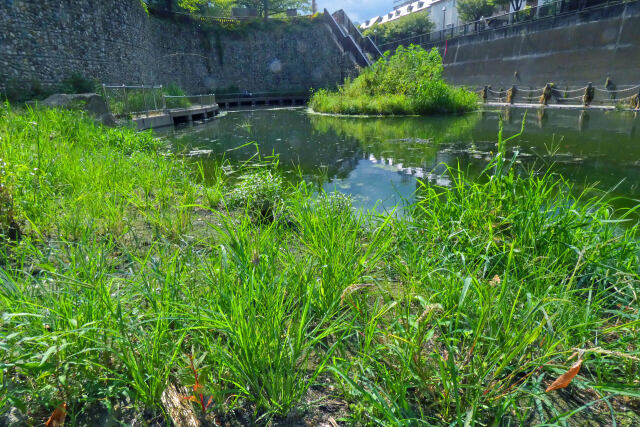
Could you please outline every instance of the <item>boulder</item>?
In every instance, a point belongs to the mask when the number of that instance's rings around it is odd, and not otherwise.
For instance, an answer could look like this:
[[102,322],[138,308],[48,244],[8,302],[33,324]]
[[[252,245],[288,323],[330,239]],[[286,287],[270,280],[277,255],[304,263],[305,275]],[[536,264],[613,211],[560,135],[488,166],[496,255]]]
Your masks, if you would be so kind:
[[40,103],[40,105],[54,108],[77,109],[83,110],[95,117],[98,121],[107,126],[116,126],[115,118],[111,113],[108,105],[105,99],[100,95],[93,93],[86,93],[84,94],[56,94],[52,95]]

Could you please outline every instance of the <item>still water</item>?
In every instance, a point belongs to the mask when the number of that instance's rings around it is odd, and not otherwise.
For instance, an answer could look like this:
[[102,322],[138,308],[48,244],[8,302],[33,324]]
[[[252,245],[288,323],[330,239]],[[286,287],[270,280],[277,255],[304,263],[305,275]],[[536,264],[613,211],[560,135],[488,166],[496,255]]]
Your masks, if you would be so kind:
[[[166,135],[177,151],[197,155],[206,163],[224,158],[236,162],[247,160],[256,153],[256,144],[262,155],[277,154],[282,168],[288,175],[302,175],[328,191],[336,190],[351,195],[357,207],[387,210],[400,203],[413,201],[419,180],[447,185],[450,181],[445,165],[459,165],[473,175],[481,171],[495,152],[499,123],[502,118],[505,137],[516,134],[521,128],[525,110],[511,109],[485,111],[459,116],[360,118],[333,117],[309,114],[305,108],[229,112],[205,124],[177,129]],[[524,169],[546,170],[550,166],[575,185],[576,192],[589,185],[610,192],[610,197],[640,199],[640,117],[633,113],[623,112],[543,110],[528,110],[524,134],[509,143],[508,152],[519,151],[518,161]],[[635,200],[615,201],[619,206],[633,206]]]

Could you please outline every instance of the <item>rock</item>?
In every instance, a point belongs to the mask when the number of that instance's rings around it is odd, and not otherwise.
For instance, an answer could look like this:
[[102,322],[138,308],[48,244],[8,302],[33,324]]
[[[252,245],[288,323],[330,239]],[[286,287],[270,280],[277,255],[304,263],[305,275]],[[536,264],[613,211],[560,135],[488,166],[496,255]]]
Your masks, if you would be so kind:
[[19,409],[15,407],[11,407],[7,412],[0,416],[0,425],[11,427],[17,427],[22,426],[27,424],[27,418]]
[[116,122],[114,117],[111,113],[108,105],[105,99],[100,95],[93,93],[86,93],[84,94],[56,94],[52,95],[40,103],[40,105],[54,108],[77,109],[83,110],[95,117],[98,121],[107,126],[115,126]]

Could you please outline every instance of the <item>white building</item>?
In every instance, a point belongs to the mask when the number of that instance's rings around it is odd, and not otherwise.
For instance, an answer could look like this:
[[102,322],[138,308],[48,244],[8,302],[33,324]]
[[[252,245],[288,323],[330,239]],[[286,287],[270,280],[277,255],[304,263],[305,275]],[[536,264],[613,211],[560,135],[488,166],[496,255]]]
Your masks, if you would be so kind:
[[456,4],[456,0],[421,0],[399,6],[390,12],[382,16],[378,16],[366,21],[360,25],[360,29],[364,30],[374,25],[381,25],[396,20],[414,13],[428,13],[432,22],[435,24],[434,30],[436,31],[452,27],[458,25],[458,16]]

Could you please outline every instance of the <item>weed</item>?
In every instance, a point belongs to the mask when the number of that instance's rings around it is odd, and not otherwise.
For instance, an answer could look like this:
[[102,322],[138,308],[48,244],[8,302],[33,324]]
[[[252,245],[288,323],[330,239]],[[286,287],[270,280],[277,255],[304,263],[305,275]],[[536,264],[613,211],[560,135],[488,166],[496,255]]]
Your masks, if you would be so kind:
[[475,109],[478,100],[476,94],[461,88],[453,88],[446,83],[442,76],[443,68],[441,56],[435,48],[428,52],[417,46],[412,45],[407,48],[400,46],[393,55],[387,54],[353,80],[347,79],[337,92],[330,92],[326,90],[319,90],[312,95],[310,105],[314,110],[326,113],[380,115],[409,114],[457,113]]
[[64,93],[78,94],[76,93],[94,93],[98,92],[98,85],[96,80],[91,79],[84,76],[78,73],[74,73],[62,80],[61,89]]
[[[131,424],[162,417],[161,394],[170,384],[197,385],[193,395],[201,411],[262,425],[314,409],[310,394],[325,402],[329,397],[352,409],[345,420],[354,424],[431,425],[583,422],[588,419],[611,423],[617,407],[637,405],[640,272],[638,229],[630,220],[633,211],[615,211],[602,195],[588,189],[577,195],[560,175],[519,170],[516,158],[506,158],[507,138],[498,137],[498,154],[477,180],[449,167],[450,187],[420,182],[417,200],[402,217],[354,211],[346,198],[318,193],[305,181],[289,185],[278,176],[277,160],[258,159],[236,167],[235,174],[217,172],[205,180],[201,168],[167,152],[163,144],[148,133],[98,127],[80,112],[49,110],[7,111],[0,113],[0,157],[5,161],[15,221],[24,224],[24,237],[18,244],[2,245],[0,269],[0,401],[3,412],[19,408],[32,424],[44,422],[60,402],[66,402],[68,422],[86,422],[85,409],[98,401],[111,408],[115,419]],[[260,209],[262,200],[288,212],[257,222],[251,212]],[[187,379],[182,354],[198,354]],[[576,351],[582,354],[580,372],[567,358]],[[559,376],[565,389],[544,393]],[[124,405],[138,415],[128,418]]]

